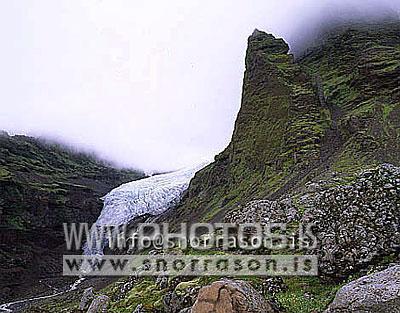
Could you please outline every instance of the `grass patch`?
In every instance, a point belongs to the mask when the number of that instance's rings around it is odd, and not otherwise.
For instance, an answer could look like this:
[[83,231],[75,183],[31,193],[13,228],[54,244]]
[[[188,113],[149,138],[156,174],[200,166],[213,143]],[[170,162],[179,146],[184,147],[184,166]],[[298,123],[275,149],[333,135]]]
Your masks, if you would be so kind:
[[316,277],[292,277],[283,279],[288,287],[288,290],[282,293],[277,294],[277,298],[279,302],[285,309],[287,313],[315,313],[323,312],[334,298],[341,285],[337,284],[328,284],[320,281],[320,279]]

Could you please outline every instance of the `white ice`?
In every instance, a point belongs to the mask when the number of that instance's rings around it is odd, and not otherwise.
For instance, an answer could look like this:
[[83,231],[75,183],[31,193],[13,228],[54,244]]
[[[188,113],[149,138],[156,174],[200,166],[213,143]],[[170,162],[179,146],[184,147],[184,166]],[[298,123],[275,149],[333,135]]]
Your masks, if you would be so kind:
[[[205,162],[193,168],[188,168],[178,171],[170,173],[158,175],[124,184],[108,193],[104,198],[104,204],[103,209],[95,224],[92,228],[93,244],[89,246],[85,245],[84,252],[87,255],[102,255],[106,241],[97,239],[99,227],[112,226],[120,226],[126,224],[138,217],[148,214],[154,216],[160,215],[168,209],[178,204],[184,192],[189,186],[191,179],[195,176],[196,172],[205,167],[210,162]],[[96,246],[97,242],[101,246]]]
[[135,218],[144,214],[157,215],[162,213],[172,206],[178,204],[184,191],[188,188],[189,184],[195,173],[208,164],[204,163],[196,167],[165,174],[158,175],[124,184],[108,193],[104,198],[104,207],[96,223],[99,226],[107,225],[108,226],[118,226],[130,222]]

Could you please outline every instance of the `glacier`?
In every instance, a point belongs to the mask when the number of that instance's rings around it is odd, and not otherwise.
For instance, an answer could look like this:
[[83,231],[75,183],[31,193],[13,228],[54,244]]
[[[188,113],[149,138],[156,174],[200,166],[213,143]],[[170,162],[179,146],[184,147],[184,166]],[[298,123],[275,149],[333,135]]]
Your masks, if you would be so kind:
[[[191,180],[197,172],[211,162],[204,162],[192,168],[187,168],[171,173],[157,175],[124,184],[112,190],[103,198],[104,202],[103,208],[100,215],[92,228],[92,233],[97,237],[99,236],[98,231],[100,227],[115,226],[120,226],[128,223],[136,218],[146,214],[154,216],[160,215],[168,209],[178,204],[183,194],[188,188]],[[102,255],[104,246],[108,243],[101,239],[102,243],[99,247],[93,244],[89,247],[86,245],[83,252],[87,255]]]

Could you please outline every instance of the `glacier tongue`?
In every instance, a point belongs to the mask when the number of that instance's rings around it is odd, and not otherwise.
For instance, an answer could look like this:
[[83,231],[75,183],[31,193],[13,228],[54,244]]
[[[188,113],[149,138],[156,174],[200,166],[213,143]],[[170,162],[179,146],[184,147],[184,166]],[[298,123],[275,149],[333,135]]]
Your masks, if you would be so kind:
[[189,168],[174,172],[160,175],[156,175],[148,178],[124,184],[108,193],[104,198],[104,207],[96,223],[99,226],[118,226],[130,222],[135,218],[144,214],[159,215],[172,206],[177,205],[183,193],[188,187],[191,180],[197,172],[208,164],[208,162],[199,165],[193,168]]
[[155,216],[162,213],[171,207],[178,204],[184,191],[188,188],[189,184],[195,173],[206,166],[210,162],[207,162],[193,168],[189,168],[170,173],[158,175],[124,184],[114,189],[104,197],[104,205],[101,213],[91,230],[91,243],[87,242],[84,248],[84,255],[100,256],[103,255],[103,250],[108,241],[104,236],[103,227],[114,226],[120,226],[128,223],[137,217],[147,214]]

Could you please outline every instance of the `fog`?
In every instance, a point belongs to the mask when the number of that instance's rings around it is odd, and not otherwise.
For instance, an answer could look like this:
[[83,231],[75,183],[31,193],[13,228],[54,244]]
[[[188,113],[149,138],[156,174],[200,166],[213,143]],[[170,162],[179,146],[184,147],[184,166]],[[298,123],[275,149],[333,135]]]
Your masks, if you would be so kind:
[[327,20],[361,16],[379,16],[390,10],[399,10],[399,1],[360,1],[286,0],[275,1],[257,0],[162,0],[158,1],[118,0],[77,1],[63,0],[0,1],[0,36],[1,40],[0,77],[0,93],[1,99],[0,128],[12,133],[44,137],[92,152],[120,166],[139,168],[148,171],[166,171],[196,164],[217,154],[229,143],[240,104],[247,38],[256,27],[286,39],[293,49],[301,45],[301,41]]

